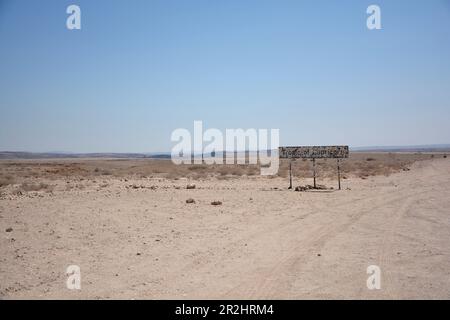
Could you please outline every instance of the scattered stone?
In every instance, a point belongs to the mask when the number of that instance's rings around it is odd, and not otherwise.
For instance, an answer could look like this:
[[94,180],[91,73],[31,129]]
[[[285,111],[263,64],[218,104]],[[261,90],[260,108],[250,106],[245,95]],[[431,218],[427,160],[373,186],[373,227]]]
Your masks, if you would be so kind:
[[196,185],[194,184],[188,184],[186,188],[187,189],[195,189],[196,187]]
[[7,232],[12,232],[13,230],[14,229],[10,227],[5,230]]
[[140,256],[142,254],[138,252],[138,253],[135,254],[138,256]]
[[[299,191],[316,190],[327,190],[328,188],[326,186],[322,185],[316,185],[316,187],[315,187],[312,185],[307,185],[303,186],[299,186],[294,189],[295,191]],[[332,189],[331,187],[330,189]]]
[[320,257],[322,255],[320,253],[316,255]]
[[212,204],[210,205],[214,205],[214,206],[218,205],[222,205],[222,202],[220,201],[214,201],[210,203]]
[[186,203],[190,204],[191,203],[195,203],[195,200],[191,198],[190,198],[186,200]]

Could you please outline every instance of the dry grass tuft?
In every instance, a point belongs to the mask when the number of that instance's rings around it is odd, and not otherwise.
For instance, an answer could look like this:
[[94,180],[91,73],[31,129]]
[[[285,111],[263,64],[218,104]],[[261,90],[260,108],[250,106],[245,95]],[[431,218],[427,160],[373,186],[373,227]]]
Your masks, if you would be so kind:
[[[159,178],[173,180],[184,178],[195,180],[214,178],[221,180],[233,179],[243,176],[259,176],[261,168],[259,164],[238,164],[234,165],[226,164],[189,164],[175,165],[171,160],[149,159],[77,159],[75,160],[45,160],[27,161],[17,160],[0,162],[0,187],[34,179],[54,180],[72,178],[77,180],[108,176],[124,179],[135,178]],[[430,154],[420,153],[375,153],[351,152],[349,158],[341,161],[341,171],[343,176],[350,177],[367,177],[377,175],[388,175],[408,168],[416,161],[430,159]],[[336,159],[316,160],[316,167],[317,177],[334,178],[337,173]],[[308,160],[296,159],[293,163],[293,176],[298,177],[312,178],[312,163]],[[288,176],[289,160],[281,159],[277,176],[285,178]],[[435,155],[435,159],[444,157],[445,153]],[[45,186],[35,187],[30,188],[45,189]]]
[[44,183],[30,183],[24,182],[19,186],[19,190],[22,191],[28,192],[35,191],[39,191],[52,192],[54,187],[48,184]]
[[0,187],[2,187],[10,185],[15,183],[15,180],[13,176],[7,175],[8,176],[0,177]]

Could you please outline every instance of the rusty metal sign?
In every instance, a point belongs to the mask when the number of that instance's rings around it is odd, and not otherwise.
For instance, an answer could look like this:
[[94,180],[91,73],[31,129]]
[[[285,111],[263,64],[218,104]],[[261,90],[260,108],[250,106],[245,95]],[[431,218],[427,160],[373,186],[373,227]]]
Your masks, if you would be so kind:
[[292,159],[301,158],[319,159],[322,158],[348,158],[349,152],[349,146],[299,146],[297,147],[279,147],[279,157],[282,158]]

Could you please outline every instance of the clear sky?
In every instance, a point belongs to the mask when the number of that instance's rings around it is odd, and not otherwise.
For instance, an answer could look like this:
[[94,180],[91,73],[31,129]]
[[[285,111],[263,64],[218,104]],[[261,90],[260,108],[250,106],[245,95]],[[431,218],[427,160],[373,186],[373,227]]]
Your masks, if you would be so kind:
[[[0,150],[95,152],[144,152],[169,151],[174,144],[169,138],[175,128],[193,129],[193,120],[203,120],[205,128],[280,128],[281,145],[321,145],[348,144],[352,146],[437,144],[450,143],[450,0],[388,1],[184,0],[136,0],[130,1],[94,0],[0,0]],[[81,7],[82,30],[66,29],[66,7],[74,3]],[[368,30],[366,9],[371,3],[381,6],[382,30]]]

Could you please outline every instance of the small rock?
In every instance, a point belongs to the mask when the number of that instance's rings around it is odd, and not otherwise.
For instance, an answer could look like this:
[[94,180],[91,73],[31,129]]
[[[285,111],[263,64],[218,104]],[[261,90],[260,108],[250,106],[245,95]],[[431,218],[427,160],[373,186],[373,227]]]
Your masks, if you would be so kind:
[[195,189],[196,187],[196,185],[194,184],[188,184],[186,187],[186,189]]
[[7,232],[12,232],[13,230],[14,229],[10,227],[5,230]]
[[195,200],[191,198],[190,198],[186,200],[186,203],[190,204],[191,203],[195,203]]
[[142,254],[138,252],[138,253],[135,254],[138,256],[140,256]]
[[320,257],[322,255],[320,253],[316,255]]
[[220,201],[214,201],[210,203],[212,204],[210,205],[214,205],[214,206],[218,205],[222,205],[222,202]]

